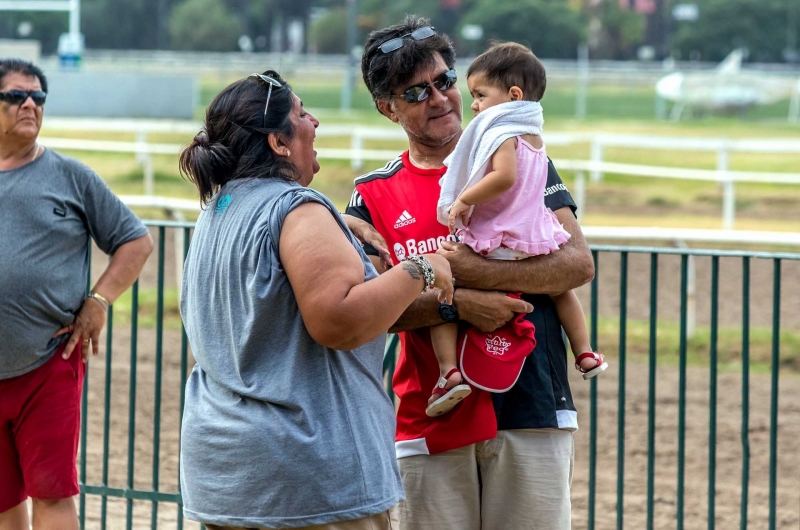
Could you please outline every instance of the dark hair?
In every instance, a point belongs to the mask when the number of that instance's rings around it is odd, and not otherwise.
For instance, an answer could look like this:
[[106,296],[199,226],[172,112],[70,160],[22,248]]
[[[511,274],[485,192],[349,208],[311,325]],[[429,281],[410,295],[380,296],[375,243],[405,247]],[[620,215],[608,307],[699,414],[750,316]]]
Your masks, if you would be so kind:
[[489,82],[496,85],[505,90],[509,90],[513,86],[519,87],[524,92],[524,99],[531,101],[540,101],[544,94],[546,87],[546,75],[544,67],[539,59],[527,47],[517,43],[510,42],[504,43],[492,42],[488,50],[476,58],[469,67],[467,73],[467,78],[476,74],[484,74]]
[[400,37],[423,27],[431,26],[428,19],[408,14],[402,23],[371,32],[366,42],[361,65],[363,79],[375,102],[389,96],[396,87],[408,82],[421,67],[427,66],[435,62],[437,53],[441,56],[449,69],[455,66],[455,52],[452,41],[447,35],[438,33],[424,40],[415,40],[407,36],[402,47],[389,53],[383,53],[378,47],[389,39]]
[[259,178],[280,178],[286,180],[296,180],[295,167],[284,157],[276,156],[267,142],[267,135],[271,133],[282,135],[290,139],[294,137],[294,129],[289,118],[293,106],[292,89],[275,71],[269,70],[263,73],[282,83],[280,87],[273,87],[265,123],[264,114],[269,85],[258,77],[249,77],[231,84],[216,96],[207,110],[203,129],[181,153],[179,161],[179,172],[198,187],[202,204],[207,204],[218,190],[229,181],[238,179]]
[[0,59],[0,87],[3,87],[4,78],[9,74],[16,73],[31,77],[37,77],[44,92],[48,93],[48,86],[46,78],[43,72],[39,67],[28,61],[22,59],[12,58]]

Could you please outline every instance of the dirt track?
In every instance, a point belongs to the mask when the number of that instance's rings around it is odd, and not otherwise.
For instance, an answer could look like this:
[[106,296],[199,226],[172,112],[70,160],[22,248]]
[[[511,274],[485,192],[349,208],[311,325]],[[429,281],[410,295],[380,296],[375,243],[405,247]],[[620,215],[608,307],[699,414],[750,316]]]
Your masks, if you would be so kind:
[[[739,527],[742,458],[741,427],[741,374],[720,373],[718,402],[716,527],[725,530]],[[706,528],[708,490],[709,370],[693,367],[688,370],[687,391],[684,528]],[[624,503],[624,528],[645,529],[647,469],[647,366],[629,362],[626,375]],[[800,376],[786,365],[781,371],[778,453],[777,528],[794,530],[800,527],[800,403],[798,396]],[[675,367],[658,367],[656,421],[655,528],[674,528],[676,524],[678,373]],[[612,359],[611,367],[599,380],[596,528],[600,530],[616,528],[618,376],[619,363]],[[749,529],[767,528],[770,382],[767,374],[750,375],[750,442]],[[114,327],[113,346],[108,484],[121,489],[127,484],[130,357],[130,328]],[[152,489],[155,350],[155,331],[141,328],[138,336],[134,484],[137,489]],[[159,486],[163,492],[176,492],[180,389],[180,332],[166,329],[163,341],[164,346],[161,412]],[[104,376],[108,354],[92,361],[88,380],[89,402],[87,421],[87,484],[98,485],[102,480]],[[575,374],[572,384],[582,428],[576,435],[576,468],[573,486],[573,528],[586,528],[588,485],[589,384]],[[741,321],[741,260],[723,260],[720,303],[720,325],[738,326]],[[751,320],[754,326],[771,325],[772,290],[772,262],[761,260],[752,261]],[[629,266],[629,318],[647,319],[649,299],[649,256],[632,256]],[[679,258],[661,257],[659,273],[659,320],[674,320],[678,317]],[[800,263],[783,263],[782,328],[800,330]],[[619,314],[618,255],[602,254],[600,264],[600,315],[612,317]],[[708,321],[708,258],[698,260],[698,325]],[[125,501],[108,500],[108,528],[125,528]],[[150,502],[138,501],[134,503],[134,528],[150,528]],[[159,505],[159,528],[174,528],[177,510],[173,504]],[[99,498],[87,495],[87,528],[99,528]],[[174,265],[169,237],[165,263],[166,285],[175,285]],[[142,288],[155,287],[155,260],[151,260],[142,278]],[[106,261],[96,253],[92,263],[96,275]],[[581,288],[580,295],[588,310],[588,288]]]
[[[740,437],[741,417],[740,375],[728,373],[719,376],[717,452],[717,528],[738,528],[742,458]],[[639,364],[628,364],[626,382],[625,481],[625,528],[645,528],[647,460],[647,366]],[[690,368],[687,381],[685,512],[685,529],[706,527],[708,474],[708,369]],[[657,387],[655,503],[655,528],[674,528],[676,514],[678,375],[676,367],[659,367]],[[800,403],[796,400],[800,377],[786,374],[781,381],[778,452],[778,528],[795,529],[800,525],[800,441]],[[599,379],[597,494],[597,530],[616,528],[617,435],[617,363]],[[767,528],[769,409],[769,377],[762,374],[751,374],[749,520],[752,528]],[[177,332],[166,332],[162,396],[159,484],[162,491],[175,492],[177,487],[177,466],[180,338]],[[111,401],[109,483],[113,488],[126,485],[128,416],[129,338],[123,329],[115,330]],[[151,490],[154,375],[153,332],[140,332],[137,371],[135,469],[135,488]],[[574,528],[586,528],[588,486],[589,384],[576,376],[572,382],[582,428],[576,435],[576,468],[573,488]],[[99,484],[102,476],[102,441],[105,358],[93,359],[89,379],[88,450],[88,484]],[[109,501],[109,527],[123,526],[125,507],[122,501]],[[150,502],[135,502],[136,528],[150,527]],[[158,515],[165,529],[173,526],[177,512],[172,505],[162,504]],[[87,514],[91,529],[99,522],[99,503],[89,498]]]

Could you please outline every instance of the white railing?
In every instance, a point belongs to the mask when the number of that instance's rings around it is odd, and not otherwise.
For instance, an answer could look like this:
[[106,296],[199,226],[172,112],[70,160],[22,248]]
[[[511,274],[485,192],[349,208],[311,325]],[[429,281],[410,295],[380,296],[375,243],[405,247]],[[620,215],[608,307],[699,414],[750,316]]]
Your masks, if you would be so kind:
[[[588,241],[624,241],[628,242],[641,241],[668,243],[681,248],[688,248],[688,243],[721,244],[741,244],[761,246],[800,246],[800,232],[776,232],[649,227],[621,227],[583,226],[582,231]],[[193,200],[153,196],[136,196],[124,195],[119,198],[131,208],[163,209],[171,218],[181,221],[185,220],[184,211],[196,213],[200,211],[200,204],[198,200]],[[687,281],[687,333],[689,337],[694,337],[696,326],[696,270],[694,256],[689,256],[689,265]],[[175,233],[174,253],[175,257],[175,272],[179,285],[182,277],[183,263],[184,231],[178,229]]]
[[[735,222],[735,182],[772,183],[790,185],[800,184],[800,173],[737,171],[729,170],[729,154],[738,152],[800,154],[800,140],[786,139],[739,140],[718,138],[660,137],[599,133],[568,133],[555,132],[546,134],[546,143],[552,146],[590,143],[590,160],[558,159],[554,161],[560,170],[574,171],[577,177],[573,194],[581,212],[585,212],[586,174],[594,181],[600,180],[604,174],[609,173],[643,177],[711,181],[720,183],[723,188],[722,228],[733,229]],[[41,143],[57,149],[130,153],[135,154],[144,171],[144,188],[147,195],[154,194],[154,178],[153,155],[177,155],[185,144],[149,143],[146,135],[153,133],[195,134],[202,127],[201,122],[154,120],[116,120],[49,118],[45,123],[46,129],[127,132],[135,134],[135,141],[129,142],[59,138],[40,138]],[[322,125],[317,131],[318,137],[350,137],[350,148],[321,148],[317,150],[320,159],[350,160],[353,170],[363,170],[365,160],[386,161],[396,156],[400,150],[386,149],[364,149],[367,140],[387,140],[405,144],[407,137],[401,128],[372,127],[345,125]],[[702,169],[654,166],[608,162],[603,159],[605,147],[684,151],[710,151],[716,153],[716,169]]]

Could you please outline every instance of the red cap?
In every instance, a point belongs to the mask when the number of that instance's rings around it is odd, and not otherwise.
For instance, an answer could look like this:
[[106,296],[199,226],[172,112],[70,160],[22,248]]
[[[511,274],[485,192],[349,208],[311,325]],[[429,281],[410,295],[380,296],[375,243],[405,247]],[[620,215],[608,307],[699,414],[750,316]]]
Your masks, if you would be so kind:
[[535,349],[536,341],[534,336],[535,330],[534,324],[525,319],[525,314],[519,314],[501,328],[493,332],[485,333],[474,327],[468,328],[461,341],[460,360],[462,374],[469,383],[478,388],[491,392],[504,392],[510,390],[516,382],[520,374],[526,358]]

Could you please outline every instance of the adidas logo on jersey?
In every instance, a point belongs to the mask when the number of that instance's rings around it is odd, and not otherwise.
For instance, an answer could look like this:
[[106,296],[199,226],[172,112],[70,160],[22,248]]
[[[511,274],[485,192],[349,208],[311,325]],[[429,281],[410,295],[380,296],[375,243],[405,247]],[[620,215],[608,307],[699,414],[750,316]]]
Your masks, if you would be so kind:
[[407,226],[416,222],[416,219],[409,214],[405,209],[394,225],[394,228],[397,229]]

